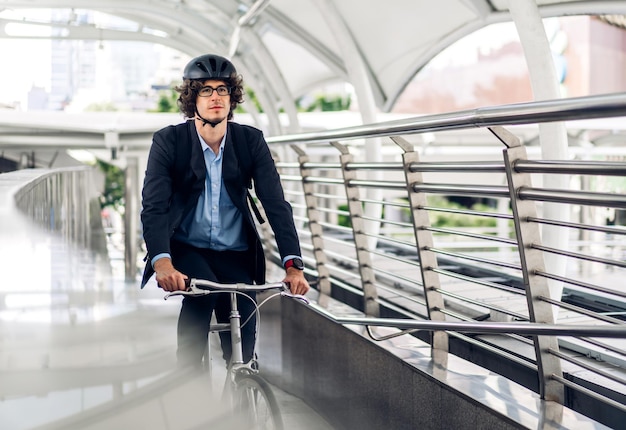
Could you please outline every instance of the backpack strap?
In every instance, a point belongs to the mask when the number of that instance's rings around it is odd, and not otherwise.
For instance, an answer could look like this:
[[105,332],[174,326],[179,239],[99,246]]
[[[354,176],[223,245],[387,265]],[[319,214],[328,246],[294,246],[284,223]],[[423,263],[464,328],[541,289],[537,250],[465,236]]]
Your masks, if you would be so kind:
[[236,123],[231,123],[233,132],[233,139],[232,139],[235,151],[240,167],[240,172],[246,176],[245,181],[247,188],[246,193],[249,204],[255,215],[259,223],[263,224],[265,220],[262,215],[249,191],[252,187],[252,158],[249,147],[247,142],[249,138],[248,129]]

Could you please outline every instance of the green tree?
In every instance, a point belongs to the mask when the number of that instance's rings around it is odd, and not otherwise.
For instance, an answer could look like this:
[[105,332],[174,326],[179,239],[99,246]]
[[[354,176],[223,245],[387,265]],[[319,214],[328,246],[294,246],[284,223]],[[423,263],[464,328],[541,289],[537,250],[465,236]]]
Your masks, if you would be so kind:
[[150,110],[150,112],[168,112],[175,113],[179,112],[179,108],[177,104],[178,94],[173,88],[169,90],[164,90],[159,93],[159,98],[157,102],[157,106],[154,110]]
[[335,95],[322,94],[316,96],[313,102],[305,106],[303,104],[303,98],[298,99],[297,104],[300,111],[308,112],[321,111],[338,111],[349,110],[351,103],[351,98],[348,94],[347,96]]
[[[252,103],[260,114],[263,110],[254,90],[250,88],[245,88],[244,97],[244,101],[247,103]],[[235,111],[235,113],[243,113],[247,110],[240,104]]]
[[122,169],[116,166],[97,159],[96,163],[102,172],[105,174],[105,188],[100,200],[101,209],[107,206],[112,206],[117,210],[124,205],[125,182],[124,173]]

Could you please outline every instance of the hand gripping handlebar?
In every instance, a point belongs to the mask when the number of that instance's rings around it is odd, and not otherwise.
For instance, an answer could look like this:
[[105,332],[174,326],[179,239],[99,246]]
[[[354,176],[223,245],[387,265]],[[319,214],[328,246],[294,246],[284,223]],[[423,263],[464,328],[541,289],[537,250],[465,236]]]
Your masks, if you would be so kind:
[[294,294],[290,292],[287,284],[283,282],[276,282],[257,285],[241,283],[225,284],[207,280],[192,278],[185,281],[187,286],[186,290],[179,290],[170,292],[164,296],[165,301],[172,296],[189,296],[194,297],[217,293],[230,292],[261,292],[273,290],[278,290],[281,296],[294,298],[308,304],[309,300],[304,295]]

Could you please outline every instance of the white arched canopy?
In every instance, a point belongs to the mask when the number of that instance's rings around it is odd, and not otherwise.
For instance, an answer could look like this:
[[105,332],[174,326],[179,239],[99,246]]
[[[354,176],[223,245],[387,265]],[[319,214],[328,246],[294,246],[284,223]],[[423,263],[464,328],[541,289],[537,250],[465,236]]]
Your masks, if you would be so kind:
[[[388,3],[381,3],[375,0],[329,0],[334,7],[320,7],[321,0],[150,0],[5,0],[0,3],[0,9],[69,9],[94,10],[123,18],[137,24],[134,28],[122,30],[80,22],[36,23],[40,25],[51,24],[62,29],[62,37],[75,39],[148,41],[166,45],[191,56],[212,52],[230,57],[246,72],[255,76],[250,82],[252,89],[263,96],[264,101],[276,106],[264,106],[265,111],[276,111],[281,108],[293,117],[293,102],[314,88],[336,82],[347,82],[358,87],[356,94],[365,87],[372,95],[359,103],[374,103],[376,109],[385,112],[390,111],[402,91],[420,69],[442,50],[463,37],[489,24],[511,20],[508,0],[441,0],[437,2],[422,0],[398,0]],[[576,14],[626,14],[626,2],[621,0],[536,0],[542,17]],[[358,74],[368,81],[351,82],[350,65],[341,49],[349,44],[353,46],[352,54],[358,53],[363,70]],[[338,21],[324,15],[330,10],[339,16],[345,31],[336,32],[334,24]],[[0,19],[0,37],[11,37],[5,30],[10,20]]]

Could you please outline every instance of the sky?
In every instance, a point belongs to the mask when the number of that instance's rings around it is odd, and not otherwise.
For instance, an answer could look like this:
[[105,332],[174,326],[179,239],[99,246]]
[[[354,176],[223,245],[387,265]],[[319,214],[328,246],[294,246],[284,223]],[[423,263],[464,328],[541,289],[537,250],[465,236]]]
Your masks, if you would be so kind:
[[[20,102],[22,107],[26,106],[27,92],[35,85],[49,90],[50,80],[50,55],[51,41],[44,39],[34,39],[0,38],[0,55],[3,67],[0,67],[0,103],[11,104],[15,102]],[[51,33],[49,27],[11,23],[7,23],[3,29],[10,36],[45,36]],[[36,20],[46,21],[50,19],[48,11],[35,10],[28,13],[29,18]],[[2,13],[2,18],[19,20],[22,16],[5,9]]]
[[16,40],[0,39],[0,56],[5,60],[1,62],[7,66],[0,67],[0,103],[7,103],[19,101],[25,106],[27,92],[35,85],[49,90],[50,80],[50,40]]

